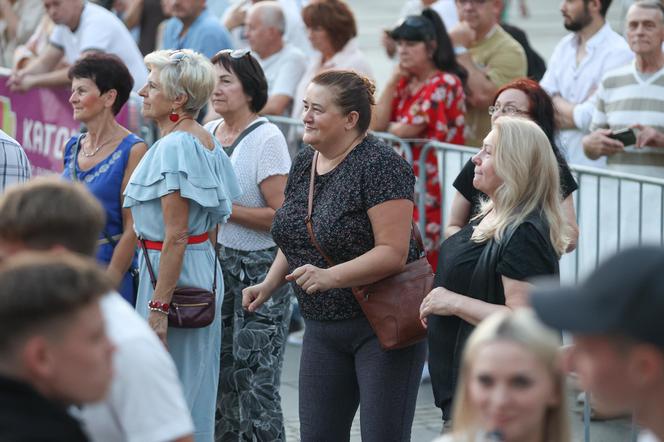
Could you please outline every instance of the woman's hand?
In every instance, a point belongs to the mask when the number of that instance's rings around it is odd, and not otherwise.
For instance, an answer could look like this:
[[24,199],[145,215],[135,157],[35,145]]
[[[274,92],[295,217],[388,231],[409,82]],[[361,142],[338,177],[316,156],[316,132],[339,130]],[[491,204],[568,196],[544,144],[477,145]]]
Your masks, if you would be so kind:
[[242,305],[244,309],[250,312],[255,312],[263,303],[269,299],[274,289],[270,287],[264,282],[261,283],[247,287],[242,290]]
[[330,269],[322,269],[309,264],[296,268],[293,272],[286,276],[286,280],[293,281],[303,289],[308,294],[312,294],[329,290],[329,289],[334,288],[334,279],[330,273]]
[[420,307],[420,319],[424,321],[429,315],[433,314],[443,316],[451,316],[456,315],[455,310],[455,303],[457,294],[442,287],[439,287],[432,290],[424,299]]
[[168,348],[167,341],[168,317],[167,315],[157,312],[150,311],[148,318],[148,324],[155,332],[166,348]]

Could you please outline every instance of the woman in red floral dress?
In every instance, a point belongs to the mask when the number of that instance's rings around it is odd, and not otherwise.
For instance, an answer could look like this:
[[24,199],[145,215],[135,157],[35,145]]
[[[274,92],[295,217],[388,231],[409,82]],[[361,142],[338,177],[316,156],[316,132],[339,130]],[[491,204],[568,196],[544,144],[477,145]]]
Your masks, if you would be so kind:
[[[386,131],[402,138],[426,138],[454,144],[463,144],[465,104],[464,84],[467,77],[465,69],[457,63],[451,42],[439,15],[427,8],[421,15],[409,16],[389,34],[397,42],[399,66],[383,91],[376,108],[373,130]],[[424,236],[428,259],[435,270],[438,263],[438,252],[442,237],[441,214],[441,186],[437,158],[433,150],[427,156],[425,212],[426,226]],[[418,161],[422,144],[412,144],[415,175],[419,177]],[[418,219],[417,209],[414,218]]]

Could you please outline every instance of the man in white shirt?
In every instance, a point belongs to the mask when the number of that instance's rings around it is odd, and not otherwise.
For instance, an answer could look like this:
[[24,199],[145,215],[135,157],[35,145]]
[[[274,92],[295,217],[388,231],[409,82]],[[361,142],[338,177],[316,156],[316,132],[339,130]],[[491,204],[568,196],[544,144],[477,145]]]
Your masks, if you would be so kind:
[[[639,0],[629,8],[626,18],[626,35],[630,47],[636,55],[634,62],[606,73],[596,94],[596,106],[593,116],[591,127],[592,132],[583,138],[584,151],[589,158],[606,158],[610,167],[618,166],[624,171],[661,177],[664,175],[664,156],[659,152],[641,148],[664,148],[664,52],[661,47],[664,40],[664,6],[657,0]],[[615,131],[631,127],[633,133],[632,140],[612,138]],[[624,147],[633,145],[640,150],[630,152],[624,151]]]
[[[114,376],[109,393],[103,402],[85,407],[76,412],[91,440],[97,442],[193,442],[193,424],[172,359],[157,337],[147,324],[118,293],[112,292],[102,297],[101,306],[107,334],[116,349],[113,358]],[[82,184],[75,184],[52,178],[42,178],[9,189],[0,200],[0,256],[5,256],[29,249],[53,249],[64,248],[84,255],[93,256],[104,222],[105,214],[100,204]]]
[[557,45],[549,62],[547,71],[539,84],[552,96],[556,110],[556,116],[560,130],[560,147],[566,152],[568,161],[573,164],[600,167],[606,165],[604,160],[590,160],[583,152],[582,137],[589,129],[594,109],[593,95],[604,73],[608,70],[624,65],[632,59],[633,55],[624,39],[612,29],[605,19],[611,0],[562,0],[561,11],[564,18],[564,27],[573,32],[564,37]]
[[264,71],[268,85],[268,101],[260,113],[270,115],[290,115],[294,94],[299,81],[306,68],[306,62],[304,54],[292,45],[284,42],[283,37],[285,30],[286,22],[280,5],[275,1],[264,1],[254,4],[248,11],[245,23],[246,36],[251,48]]
[[575,342],[566,359],[566,366],[577,374],[582,387],[607,406],[631,409],[636,423],[651,432],[660,440],[664,439],[664,322],[661,315],[664,309],[664,249],[650,246],[625,250],[604,262],[580,285],[573,287],[535,289],[531,297],[532,306],[539,317],[547,326],[571,332]]
[[[314,51],[308,38],[306,29],[301,16],[302,3],[297,0],[277,0],[282,9],[286,23],[285,31],[283,37],[284,41],[292,45],[300,50],[307,55],[311,55]],[[221,20],[223,24],[231,33],[233,40],[233,44],[235,48],[245,48],[249,47],[245,27],[246,15],[252,4],[255,4],[263,0],[240,0],[227,9]]]
[[67,76],[68,67],[54,69],[63,58],[70,65],[89,52],[105,52],[117,55],[127,66],[134,80],[134,91],[138,91],[147,82],[147,70],[143,61],[143,57],[127,28],[114,14],[100,6],[83,0],[42,0],[47,13],[56,25],[51,34],[49,44],[45,50],[25,68],[13,72],[8,82],[9,87],[15,91],[24,91],[32,88],[67,85],[71,82]]

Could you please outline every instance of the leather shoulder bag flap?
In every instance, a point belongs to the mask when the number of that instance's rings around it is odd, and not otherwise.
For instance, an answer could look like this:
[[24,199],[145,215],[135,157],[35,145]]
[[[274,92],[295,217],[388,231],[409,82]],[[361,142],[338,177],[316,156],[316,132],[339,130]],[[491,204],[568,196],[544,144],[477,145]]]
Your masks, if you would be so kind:
[[[418,246],[420,255],[418,259],[406,265],[401,272],[376,282],[360,287],[352,288],[353,293],[378,338],[382,348],[386,350],[398,349],[412,345],[421,341],[426,337],[426,330],[422,324],[419,317],[420,306],[424,298],[432,289],[434,277],[432,269],[426,258],[421,236],[416,224],[412,222],[411,238],[415,239]],[[334,261],[323,251],[315,236],[311,220],[313,208],[314,186],[318,153],[313,156],[309,186],[307,215],[305,222],[312,243],[330,267],[335,265]]]

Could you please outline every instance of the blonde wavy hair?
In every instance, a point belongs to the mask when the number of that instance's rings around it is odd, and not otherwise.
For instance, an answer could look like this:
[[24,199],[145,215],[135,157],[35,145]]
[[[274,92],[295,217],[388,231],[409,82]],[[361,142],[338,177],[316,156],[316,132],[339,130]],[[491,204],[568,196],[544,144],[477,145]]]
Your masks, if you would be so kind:
[[215,85],[215,72],[212,63],[203,55],[189,49],[181,49],[179,50],[160,50],[147,54],[144,58],[145,63],[150,71],[154,69],[159,70],[159,81],[167,98],[173,100],[179,96],[184,95],[188,98],[183,106],[183,111],[192,116],[196,116],[207,103],[213,92]]
[[494,193],[493,197],[481,203],[480,212],[473,219],[484,218],[491,210],[495,212],[494,218],[477,226],[470,239],[479,243],[495,238],[499,240],[509,226],[521,224],[531,213],[539,212],[548,224],[550,240],[559,257],[563,254],[569,241],[561,204],[560,183],[558,164],[548,139],[540,127],[530,120],[505,116],[498,119],[492,126],[495,136],[494,167],[495,173],[503,182]]
[[481,348],[495,342],[509,342],[517,344],[536,357],[546,368],[551,378],[558,401],[556,405],[549,407],[545,413],[542,440],[560,442],[571,442],[570,426],[566,401],[565,380],[559,357],[559,337],[551,330],[540,323],[531,309],[520,309],[515,311],[495,313],[480,323],[468,339],[462,358],[459,381],[455,397],[452,432],[455,441],[472,442],[486,429],[478,428],[478,418],[476,409],[471,402],[469,392],[470,372]]

